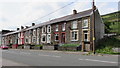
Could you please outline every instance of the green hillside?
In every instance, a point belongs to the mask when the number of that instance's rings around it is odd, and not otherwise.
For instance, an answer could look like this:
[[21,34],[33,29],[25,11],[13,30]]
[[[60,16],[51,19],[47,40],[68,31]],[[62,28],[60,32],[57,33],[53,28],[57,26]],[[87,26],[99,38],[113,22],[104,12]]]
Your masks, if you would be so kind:
[[105,33],[115,33],[120,34],[120,11],[112,13],[109,14],[103,15],[102,16],[103,21],[105,24]]

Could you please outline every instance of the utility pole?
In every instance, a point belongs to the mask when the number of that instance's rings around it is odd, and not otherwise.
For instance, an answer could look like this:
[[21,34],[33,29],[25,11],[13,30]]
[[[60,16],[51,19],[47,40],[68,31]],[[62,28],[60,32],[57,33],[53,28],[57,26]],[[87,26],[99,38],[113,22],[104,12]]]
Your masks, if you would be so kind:
[[93,13],[92,24],[92,28],[93,40],[92,39],[93,43],[93,52],[95,55],[95,12],[94,12],[96,8],[95,3],[94,5],[94,0],[93,0],[92,7]]

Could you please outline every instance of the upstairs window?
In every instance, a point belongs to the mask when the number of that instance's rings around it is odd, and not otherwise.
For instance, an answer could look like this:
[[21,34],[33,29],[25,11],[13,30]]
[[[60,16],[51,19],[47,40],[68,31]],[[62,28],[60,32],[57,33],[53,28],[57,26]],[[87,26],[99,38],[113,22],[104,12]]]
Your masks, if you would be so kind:
[[56,25],[56,31],[58,31],[58,27],[60,26]]
[[47,27],[47,33],[51,33],[51,26],[49,24]]
[[38,28],[37,31],[37,36],[39,36],[40,32],[40,28]]
[[63,23],[62,26],[62,31],[65,31],[65,27],[66,23]]
[[82,24],[83,28],[87,28],[88,26],[88,19],[84,19],[86,20],[83,20],[83,26]]
[[46,31],[46,27],[44,25],[42,28],[42,33],[45,33]]
[[77,21],[73,21],[72,24],[72,29],[77,29]]
[[33,33],[34,37],[36,34],[36,30],[34,28]]

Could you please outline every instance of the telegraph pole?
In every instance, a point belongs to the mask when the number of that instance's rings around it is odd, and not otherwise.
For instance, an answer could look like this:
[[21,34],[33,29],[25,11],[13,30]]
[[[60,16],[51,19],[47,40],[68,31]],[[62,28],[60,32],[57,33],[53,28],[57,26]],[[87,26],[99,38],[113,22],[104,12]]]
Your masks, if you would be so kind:
[[94,1],[95,0],[93,0],[92,6],[93,14],[92,18],[93,16],[92,20],[93,18],[92,23],[92,28],[93,40],[93,52],[95,55],[95,12],[94,12],[96,8]]

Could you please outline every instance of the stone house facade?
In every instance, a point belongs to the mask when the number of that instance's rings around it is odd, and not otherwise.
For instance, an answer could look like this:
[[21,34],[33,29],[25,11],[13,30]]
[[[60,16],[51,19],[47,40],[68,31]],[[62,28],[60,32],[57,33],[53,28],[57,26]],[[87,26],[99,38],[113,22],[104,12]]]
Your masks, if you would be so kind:
[[[16,44],[21,45],[19,44],[26,45],[43,45],[52,46],[56,44],[60,45],[63,44],[77,44],[82,46],[82,50],[89,51],[91,51],[93,46],[92,44],[93,40],[93,36],[92,32],[93,28],[92,23],[93,23],[93,11],[94,10],[90,9],[82,12],[78,12],[75,10],[73,10],[73,14],[58,18],[42,23],[36,25],[33,23],[31,24],[33,25],[28,28],[24,28],[21,30],[14,32],[13,33],[4,35],[3,37],[5,37],[16,34],[18,37],[15,36],[17,40],[18,40]],[[104,25],[101,18],[98,10],[97,9],[94,11],[95,13],[95,42],[96,44],[98,40],[102,38],[103,38],[104,32]]]

